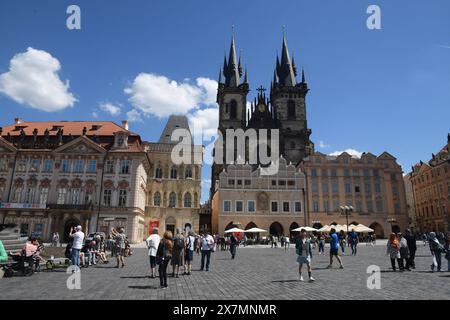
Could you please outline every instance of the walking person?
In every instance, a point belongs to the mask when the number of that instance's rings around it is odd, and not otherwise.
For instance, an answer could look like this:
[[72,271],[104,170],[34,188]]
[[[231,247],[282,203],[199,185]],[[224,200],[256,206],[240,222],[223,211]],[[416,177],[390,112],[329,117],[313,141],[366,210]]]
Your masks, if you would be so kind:
[[318,235],[317,240],[318,238],[318,254],[324,254],[325,242],[325,238],[322,232],[321,231]]
[[169,264],[172,257],[173,243],[172,238],[172,234],[170,231],[166,231],[163,236],[163,238],[160,242],[158,246],[157,253],[157,261],[159,268],[160,288],[165,289],[168,287],[167,280],[167,269]]
[[156,276],[156,261],[157,249],[158,249],[161,238],[158,233],[158,228],[153,228],[152,233],[146,240],[146,241],[150,263],[151,273],[150,278],[155,278]]
[[396,271],[396,259],[400,269],[401,265],[400,254],[400,244],[395,234],[396,233],[391,233],[388,240],[387,244],[387,248],[386,255],[390,256],[391,265],[394,272]]
[[431,253],[433,257],[433,262],[431,266],[431,269],[433,272],[436,266],[439,273],[441,270],[441,255],[444,250],[443,246],[440,243],[436,236],[436,232],[430,232],[429,235],[429,244]]
[[312,250],[311,241],[307,237],[306,231],[303,228],[300,233],[300,236],[296,238],[296,247],[297,261],[299,264],[299,280],[303,283],[304,279],[302,275],[302,270],[303,264],[306,264],[309,279],[310,283],[316,280],[312,277],[311,263],[312,255]]
[[400,247],[401,271],[407,270],[408,271],[412,271],[410,270],[409,259],[409,249],[407,243],[407,241],[400,232],[397,235],[399,243],[400,243]]
[[173,239],[173,243],[172,260],[171,265],[172,263],[172,277],[180,278],[179,277],[179,272],[180,266],[184,265],[183,259],[184,257],[185,251],[184,253],[185,245],[185,240],[179,229],[178,230],[177,228],[175,237]]
[[238,243],[238,241],[236,237],[232,234],[230,238],[230,252],[233,260],[234,259],[235,259]]
[[330,231],[330,236],[331,240],[330,245],[330,263],[327,268],[332,268],[333,261],[333,257],[336,257],[340,265],[340,269],[342,269],[344,268],[342,262],[341,258],[340,258],[338,253],[339,249],[339,241],[338,236],[336,233],[336,229],[332,228]]
[[358,238],[358,234],[352,229],[351,233],[349,235],[349,243],[352,251],[352,255],[356,255],[357,251]]
[[200,271],[203,271],[205,267],[205,258],[206,260],[206,271],[209,271],[211,252],[214,245],[214,240],[210,234],[209,233],[205,233],[200,239],[201,255],[201,267]]
[[72,228],[72,230],[69,237],[72,239],[71,254],[71,259],[72,265],[78,267],[79,270],[80,266],[80,252],[83,246],[83,244],[85,236],[83,232],[82,233],[82,228],[79,224],[79,226]]
[[404,238],[406,239],[408,248],[409,250],[409,259],[407,265],[407,269],[408,267],[414,269],[415,269],[415,256],[417,249],[416,238],[414,234],[412,234],[410,229],[406,229],[405,235]]
[[285,251],[287,251],[290,247],[290,240],[289,236],[286,236],[285,239]]
[[345,255],[346,240],[346,236],[344,230],[341,230],[339,234],[339,244],[341,248],[342,254],[343,255]]
[[119,226],[118,230],[112,229],[112,234],[115,240],[115,247],[116,247],[115,251],[117,262],[116,268],[119,268],[121,263],[122,268],[126,267],[125,266],[125,262],[124,260],[126,244],[125,242],[126,240],[126,236],[124,233],[124,228]]
[[189,275],[191,274],[192,270],[192,265],[195,247],[195,237],[193,232],[189,230],[189,234],[187,238],[186,237],[185,259],[187,267],[184,274]]

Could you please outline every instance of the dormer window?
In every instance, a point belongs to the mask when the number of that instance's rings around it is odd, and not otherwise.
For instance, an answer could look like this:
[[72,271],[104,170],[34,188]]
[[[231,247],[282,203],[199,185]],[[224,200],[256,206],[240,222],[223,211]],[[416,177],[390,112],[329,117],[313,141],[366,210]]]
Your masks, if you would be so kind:
[[115,142],[114,147],[117,148],[123,149],[128,148],[128,134],[125,132],[116,132],[115,135]]

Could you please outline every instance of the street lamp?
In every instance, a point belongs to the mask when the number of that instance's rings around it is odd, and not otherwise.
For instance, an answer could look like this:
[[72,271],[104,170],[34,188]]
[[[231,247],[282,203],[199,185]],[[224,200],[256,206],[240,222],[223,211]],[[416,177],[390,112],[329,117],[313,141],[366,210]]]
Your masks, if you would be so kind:
[[341,213],[345,214],[346,218],[347,231],[347,235],[349,231],[349,227],[348,216],[349,212],[351,212],[355,209],[351,206],[340,206],[340,209]]

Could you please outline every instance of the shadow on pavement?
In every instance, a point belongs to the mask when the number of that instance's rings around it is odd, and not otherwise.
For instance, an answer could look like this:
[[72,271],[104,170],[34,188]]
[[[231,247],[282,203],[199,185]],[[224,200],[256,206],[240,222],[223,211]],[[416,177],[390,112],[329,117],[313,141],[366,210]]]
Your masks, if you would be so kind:
[[270,282],[275,283],[288,283],[295,282],[299,282],[299,280],[275,280]]
[[152,279],[148,276],[130,276],[126,277],[119,277],[122,279],[148,279],[146,278],[150,279]]
[[157,289],[160,287],[154,286],[128,286],[128,288],[135,289]]

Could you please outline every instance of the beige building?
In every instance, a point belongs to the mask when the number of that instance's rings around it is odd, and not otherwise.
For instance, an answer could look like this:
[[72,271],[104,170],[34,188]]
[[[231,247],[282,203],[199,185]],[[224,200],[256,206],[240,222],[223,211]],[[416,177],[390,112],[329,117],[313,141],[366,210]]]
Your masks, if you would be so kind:
[[173,131],[177,129],[184,129],[188,131],[190,136],[187,118],[183,116],[172,116],[171,115],[158,143],[145,143],[148,150],[148,155],[152,164],[147,185],[147,200],[145,218],[145,232],[147,235],[152,231],[153,227],[158,227],[161,234],[168,230],[174,232],[177,228],[181,231],[191,229],[198,233],[199,231],[199,215],[201,191],[201,174],[203,155],[203,147],[191,144],[184,145],[190,154],[190,161],[179,164],[174,163],[172,155],[176,143],[171,140]]
[[329,156],[316,151],[313,155],[307,157],[301,165],[305,171],[307,178],[308,210],[308,220],[314,227],[318,227],[334,223],[341,224],[347,224],[346,216],[341,214],[339,210],[339,206],[352,206],[355,210],[349,214],[349,224],[363,224],[372,228],[378,236],[385,237],[391,232],[404,231],[408,226],[408,216],[402,170],[393,156],[386,152],[377,157],[370,153],[365,153],[359,158],[355,158],[344,152],[338,156]]
[[414,200],[414,204],[416,215],[416,219],[418,230],[422,232],[438,231],[443,232],[450,232],[450,139],[450,133],[447,138],[447,144],[436,154],[432,154],[432,159],[426,163],[421,162],[413,167],[413,171],[410,174],[410,179],[413,191],[412,195]]
[[415,206],[413,190],[412,185],[410,178],[411,178],[411,173],[407,173],[409,174],[403,176],[404,183],[405,187],[405,193],[406,197],[407,209],[409,220],[409,225],[412,230],[415,231],[417,230],[417,223],[416,219]]
[[110,227],[123,226],[128,237],[133,242],[142,241],[144,234],[144,217],[147,175],[150,164],[139,135],[128,130],[128,124],[125,120],[121,126],[111,122],[98,121],[94,122],[63,121],[57,122],[27,122],[16,118],[14,124],[0,128],[0,221],[7,223],[16,223],[20,228],[23,235],[37,234],[48,242],[54,232],[59,232],[61,239],[65,241],[72,226],[82,224],[84,232],[107,231]]
[[291,164],[287,164],[285,159],[281,158],[279,162],[278,174],[270,175],[261,175],[261,167],[255,170],[249,165],[228,165],[226,171],[221,172],[215,187],[215,191],[212,201],[212,232],[222,234],[228,229],[236,225],[244,229],[256,227],[267,230],[274,235],[289,235],[291,230],[305,224],[306,220],[305,193],[305,176]]

